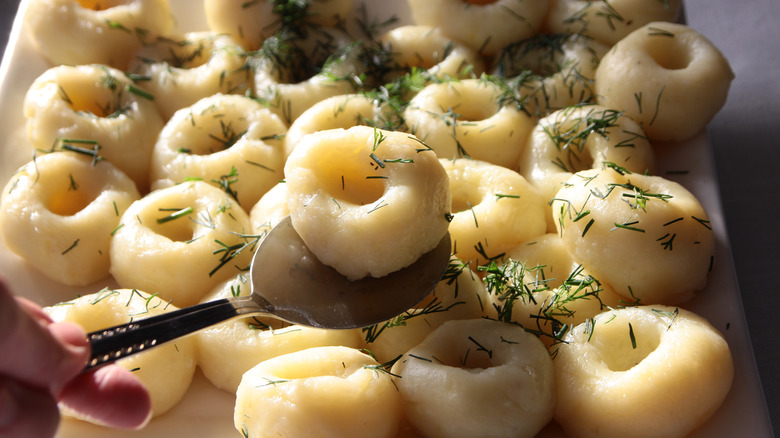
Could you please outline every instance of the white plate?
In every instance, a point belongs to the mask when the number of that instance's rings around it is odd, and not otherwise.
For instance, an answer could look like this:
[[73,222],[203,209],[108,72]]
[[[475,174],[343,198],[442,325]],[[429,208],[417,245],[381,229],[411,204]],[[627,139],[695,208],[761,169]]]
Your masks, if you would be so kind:
[[[759,382],[727,238],[710,149],[706,136],[702,135],[684,145],[658,147],[659,175],[683,184],[697,196],[708,211],[716,237],[717,247],[714,269],[710,276],[708,287],[685,307],[705,317],[724,334],[731,348],[735,363],[735,379],[730,394],[720,409],[693,437],[702,438],[746,436],[769,438],[772,434],[763,393]],[[0,70],[0,184],[4,185],[17,168],[31,159],[32,153],[24,131],[22,104],[25,92],[36,77],[50,67],[37,53],[24,28],[23,16],[27,0],[23,0],[16,18]],[[239,436],[231,424],[234,396],[216,389],[198,373],[184,401],[168,413],[152,421],[142,432],[113,431],[74,420],[64,420],[57,436],[85,438],[109,435],[116,437],[196,436],[201,437],[226,437]],[[0,272],[15,292],[43,305],[66,300],[78,294],[91,293],[109,284],[105,282],[86,288],[65,287],[42,276],[13,254],[0,241]],[[182,31],[206,30],[207,26],[201,9],[202,1],[170,0]],[[395,13],[403,21],[409,21],[408,7],[403,0],[376,0],[367,2],[372,15],[385,19]],[[554,425],[539,434],[545,437],[563,436]]]

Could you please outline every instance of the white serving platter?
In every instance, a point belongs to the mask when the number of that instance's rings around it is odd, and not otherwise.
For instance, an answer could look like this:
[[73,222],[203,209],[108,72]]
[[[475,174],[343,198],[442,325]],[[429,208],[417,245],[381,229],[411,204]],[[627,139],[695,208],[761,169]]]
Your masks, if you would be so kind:
[[[717,249],[714,268],[706,289],[700,292],[695,300],[684,307],[706,317],[727,339],[735,361],[735,377],[731,391],[723,405],[705,425],[691,436],[697,438],[711,438],[745,436],[756,437],[771,437],[772,433],[763,393],[758,376],[736,279],[718,191],[718,179],[715,173],[709,143],[704,133],[691,141],[680,145],[656,145],[660,175],[683,184],[697,196],[708,211],[716,237]],[[26,31],[23,17],[27,6],[27,0],[22,0],[0,68],[0,187],[6,183],[18,167],[32,159],[32,150],[26,138],[22,108],[24,94],[35,78],[51,66],[40,56]],[[216,389],[198,372],[192,386],[182,402],[172,410],[151,422],[145,429],[136,432],[111,430],[75,420],[64,420],[57,436],[63,438],[85,438],[106,436],[129,437],[196,436],[203,438],[241,436],[232,425],[233,395]],[[8,250],[0,240],[0,272],[14,292],[42,305],[48,305],[114,285],[110,279],[85,288],[67,287],[47,279]],[[170,0],[181,31],[207,30],[201,0]],[[411,22],[407,3],[402,0],[368,0],[369,15],[385,19],[395,14],[402,22]],[[563,433],[552,424],[538,436],[545,437],[564,437]]]

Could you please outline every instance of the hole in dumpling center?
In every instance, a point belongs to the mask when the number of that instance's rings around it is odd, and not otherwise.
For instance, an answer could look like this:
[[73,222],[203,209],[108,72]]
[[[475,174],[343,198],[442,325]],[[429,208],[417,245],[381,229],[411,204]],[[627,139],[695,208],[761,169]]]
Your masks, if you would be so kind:
[[133,2],[130,0],[77,0],[77,2],[82,8],[96,11],[100,11],[109,9],[118,6],[126,5]]
[[[203,124],[199,127],[207,134],[199,136],[199,141],[193,141],[189,146],[188,152],[195,155],[207,155],[219,152],[230,148],[236,144],[246,134],[249,127],[249,123],[246,119],[228,116],[223,114],[200,118],[199,123]],[[194,126],[198,126],[197,122]]]
[[382,160],[377,157],[373,157],[362,150],[345,151],[339,147],[327,151],[319,159],[316,166],[313,170],[316,178],[326,192],[332,196],[336,202],[343,201],[357,205],[366,205],[374,203],[381,198],[385,191],[385,173],[377,160]]
[[[551,76],[561,71],[566,66],[573,62],[567,59],[566,51],[567,36],[563,34],[555,35],[539,35],[507,46],[500,53],[496,62],[496,75],[507,77],[514,77],[528,72],[543,77]],[[529,79],[529,84],[534,83]]]
[[464,349],[461,344],[457,346],[452,345],[453,348],[446,352],[438,351],[435,359],[446,366],[470,370],[485,370],[494,367],[493,356],[493,351],[489,348],[484,348],[478,339],[470,339],[471,345]]
[[476,187],[463,185],[465,187],[455,187],[452,191],[452,211],[455,213],[469,211],[482,202],[481,195],[477,192]]
[[458,123],[478,122],[488,119],[496,114],[499,110],[498,104],[492,88],[479,86],[475,87],[461,87],[456,90],[450,90],[437,96],[437,103],[443,113],[442,117],[446,120],[456,119]]
[[48,197],[45,204],[48,210],[55,214],[62,216],[73,216],[88,206],[96,197],[84,188],[78,187],[76,182],[72,180],[69,184],[63,184]]
[[153,232],[174,242],[188,242],[193,240],[195,224],[191,219],[196,213],[186,207],[177,206],[163,209],[148,211],[141,217],[141,222]]
[[658,65],[667,70],[679,70],[687,68],[691,61],[691,55],[687,46],[672,37],[659,36],[655,36],[653,43],[647,46],[647,52]]
[[74,112],[90,117],[105,118],[117,118],[135,109],[134,105],[130,100],[126,85],[108,72],[98,77],[86,77],[75,75],[59,78],[58,91],[60,96]]
[[614,321],[605,324],[601,324],[596,328],[590,341],[596,344],[601,358],[610,370],[616,372],[627,371],[640,363],[659,347],[663,330],[653,325],[645,324],[641,321],[632,321],[631,325],[621,322]]
[[277,81],[281,84],[296,84],[304,82],[322,72],[328,62],[339,62],[330,57],[340,49],[336,41],[316,32],[312,32],[304,38],[294,38],[287,40],[278,36],[268,38],[264,43],[260,51],[264,58],[264,62],[270,63],[270,70],[275,76]]
[[163,58],[162,60],[172,67],[183,69],[192,69],[207,64],[213,49],[212,45],[206,42],[197,40],[185,40],[177,42],[167,53],[169,56]]

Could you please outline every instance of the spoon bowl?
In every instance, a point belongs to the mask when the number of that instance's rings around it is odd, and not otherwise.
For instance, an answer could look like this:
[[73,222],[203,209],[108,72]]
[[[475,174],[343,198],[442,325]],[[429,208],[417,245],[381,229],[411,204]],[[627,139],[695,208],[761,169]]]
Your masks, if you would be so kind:
[[447,232],[436,247],[405,268],[379,278],[367,277],[357,280],[349,280],[331,267],[322,263],[308,248],[298,234],[287,217],[272,229],[255,252],[250,269],[251,294],[247,296],[225,298],[196,305],[146,319],[136,321],[87,334],[93,353],[86,369],[106,364],[230,319],[241,316],[271,316],[296,324],[328,329],[347,329],[363,327],[387,320],[411,308],[430,293],[443,276],[449,263],[451,242]]
[[400,270],[379,278],[367,277],[357,280],[349,280],[331,267],[322,263],[311,252],[297,233],[288,217],[276,226],[255,253],[251,267],[251,279],[252,293],[256,300],[263,300],[268,303],[267,312],[288,322],[321,328],[344,329],[363,327],[387,320],[409,309],[426,297],[441,279],[449,263],[450,251],[450,241],[448,232],[434,249],[424,254],[414,263]]

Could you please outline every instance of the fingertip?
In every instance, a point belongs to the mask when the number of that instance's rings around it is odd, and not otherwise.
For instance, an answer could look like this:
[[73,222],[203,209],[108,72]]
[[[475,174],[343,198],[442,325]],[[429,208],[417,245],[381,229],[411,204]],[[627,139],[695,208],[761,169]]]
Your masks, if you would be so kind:
[[[116,418],[112,417],[110,419],[114,427],[133,429],[140,429],[149,422],[152,416],[151,396],[145,385],[130,371],[119,366],[108,366],[98,370],[98,379],[103,387],[117,394],[120,403],[125,402],[115,410],[120,413]],[[133,415],[127,415],[130,411]]]
[[15,296],[14,298],[18,306],[21,308],[37,322],[43,326],[47,325],[53,321],[49,315],[39,306],[28,299],[20,296]]
[[83,369],[89,357],[90,348],[87,342],[86,336],[81,328],[71,323],[53,323],[43,310],[27,300],[11,298],[0,312],[0,331],[3,335],[0,339],[0,375],[13,378],[33,387],[44,388],[55,394],[71,379]]
[[[84,368],[89,358],[91,348],[81,327],[75,324],[68,322],[56,322],[50,324],[46,327],[48,331],[58,344],[60,349],[57,359],[58,366],[56,368],[56,372],[52,372],[51,377],[51,389],[54,394],[58,394],[64,385],[81,372]],[[55,354],[53,351],[49,354]]]
[[152,412],[151,399],[148,391],[141,381],[136,378],[131,372],[116,365],[108,365],[80,375],[66,386],[61,395],[60,402],[79,416],[92,422],[119,429],[139,429],[145,426],[151,418]]
[[69,322],[53,322],[48,327],[49,331],[64,345],[67,347],[71,347],[73,351],[83,354],[88,354],[88,350],[89,343],[85,332],[79,325]]

